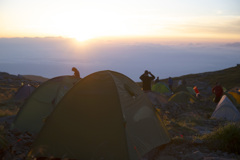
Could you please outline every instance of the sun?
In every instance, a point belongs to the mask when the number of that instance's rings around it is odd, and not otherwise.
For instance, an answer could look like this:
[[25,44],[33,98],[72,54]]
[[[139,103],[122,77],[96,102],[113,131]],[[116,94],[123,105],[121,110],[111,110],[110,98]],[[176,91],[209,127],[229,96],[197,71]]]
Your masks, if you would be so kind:
[[84,42],[89,40],[92,39],[96,38],[96,36],[84,34],[80,34],[82,35],[73,35],[69,37],[76,39],[74,40],[76,40],[80,42]]
[[89,37],[75,37],[77,38],[73,38],[80,42],[82,42],[92,39]]
[[96,30],[94,30],[90,28],[83,28],[83,26],[80,28],[72,28],[71,32],[67,32],[65,35],[67,36],[65,37],[69,37],[74,39],[80,42],[82,42],[97,38],[98,37],[102,36],[99,32],[99,31],[95,29]]
[[93,9],[89,10],[85,9],[86,10],[79,10],[63,12],[52,19],[51,23],[49,22],[53,27],[56,34],[64,37],[68,37],[73,38],[80,42],[86,41],[92,39],[99,37],[109,36],[116,35],[120,35],[124,33],[125,29],[123,25],[126,23],[121,22],[121,17],[120,19],[119,15],[114,15],[107,12],[105,12],[101,10]]

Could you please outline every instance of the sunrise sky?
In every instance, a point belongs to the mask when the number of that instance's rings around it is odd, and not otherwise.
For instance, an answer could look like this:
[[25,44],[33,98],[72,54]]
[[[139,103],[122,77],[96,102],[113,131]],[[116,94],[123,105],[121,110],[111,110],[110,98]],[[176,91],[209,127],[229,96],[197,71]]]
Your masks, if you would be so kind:
[[240,0],[120,0],[118,1],[110,0],[25,0],[0,0],[0,38],[7,37],[46,37],[57,36],[74,38],[80,41],[102,37],[165,37],[206,38],[232,40],[240,40]]

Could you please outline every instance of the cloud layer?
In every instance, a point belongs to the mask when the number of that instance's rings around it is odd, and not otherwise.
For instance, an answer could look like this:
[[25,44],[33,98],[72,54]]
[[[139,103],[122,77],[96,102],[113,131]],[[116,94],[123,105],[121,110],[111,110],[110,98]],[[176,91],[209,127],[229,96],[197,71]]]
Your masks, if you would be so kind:
[[139,81],[139,76],[147,69],[160,78],[166,78],[169,76],[180,76],[186,74],[212,71],[234,66],[240,62],[240,42],[228,43],[193,43],[195,42],[170,44],[164,43],[151,43],[131,41],[93,41],[92,43],[85,45],[82,44],[78,46],[71,39],[55,38],[11,38],[7,39],[0,39],[0,71],[15,74],[32,74],[44,76],[50,78],[62,75],[72,75],[71,67],[76,66],[80,71],[82,76],[86,76],[94,72],[102,70],[112,70],[120,72],[128,76],[135,81]]

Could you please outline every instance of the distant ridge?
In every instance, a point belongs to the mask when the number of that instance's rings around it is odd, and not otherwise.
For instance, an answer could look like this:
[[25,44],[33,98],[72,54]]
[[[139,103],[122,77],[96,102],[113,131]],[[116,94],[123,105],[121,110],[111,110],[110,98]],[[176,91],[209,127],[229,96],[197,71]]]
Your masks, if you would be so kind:
[[44,82],[48,80],[49,79],[41,76],[31,75],[20,75],[27,79],[40,82]]
[[[189,85],[192,85],[196,84],[197,81],[206,82],[210,85],[213,86],[214,86],[217,81],[221,83],[225,88],[229,90],[233,88],[233,87],[240,86],[240,78],[239,80],[240,74],[240,66],[238,63],[236,66],[227,68],[225,69],[215,71],[205,72],[194,74],[189,74],[178,77],[173,77],[173,80],[177,81],[181,79],[181,80],[183,79],[187,80]],[[167,81],[169,79],[163,79],[161,80],[167,83]]]

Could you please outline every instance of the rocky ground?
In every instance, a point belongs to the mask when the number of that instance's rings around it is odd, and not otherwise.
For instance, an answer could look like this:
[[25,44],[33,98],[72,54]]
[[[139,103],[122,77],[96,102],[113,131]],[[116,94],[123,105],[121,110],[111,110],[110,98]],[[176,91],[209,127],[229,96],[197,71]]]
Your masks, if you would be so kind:
[[[210,89],[211,87],[205,82],[198,82],[199,89],[202,93],[202,98],[193,103],[179,103],[167,102],[167,100],[163,103],[155,106],[160,114],[165,125],[172,139],[170,143],[155,149],[141,159],[156,160],[235,160],[240,159],[240,155],[233,153],[228,153],[217,149],[215,150],[210,149],[199,137],[202,135],[210,133],[217,129],[220,126],[222,126],[230,122],[218,120],[210,119],[211,115],[216,107],[216,104],[212,102],[212,97]],[[5,160],[23,160],[28,152],[35,136],[27,132],[23,133],[11,129],[11,123],[14,119],[17,112],[21,104],[16,103],[10,99],[20,86],[23,81],[26,83],[36,83],[17,76],[13,76],[6,73],[0,73],[0,115],[1,113],[0,122],[0,159]]]
[[27,79],[20,75],[16,76],[17,75],[12,75],[4,72],[0,72],[0,159],[5,160],[18,160],[23,159],[26,155],[33,140],[33,136],[29,133],[22,133],[11,129],[11,124],[15,117],[15,116],[19,110],[20,107],[23,102],[15,101],[13,98],[18,89],[24,84],[29,84],[35,86],[37,86],[41,84],[40,82],[32,80]]
[[240,159],[240,156],[234,153],[228,153],[223,151],[210,149],[204,142],[204,141],[198,138],[205,134],[209,134],[218,128],[230,122],[225,121],[217,120],[210,119],[211,114],[214,110],[216,106],[213,102],[209,100],[210,101],[200,101],[193,104],[167,104],[167,106],[163,107],[161,114],[168,131],[172,139],[170,143],[161,148],[155,150],[155,155],[153,159],[158,160],[162,159],[171,160],[217,160],[227,160]]

